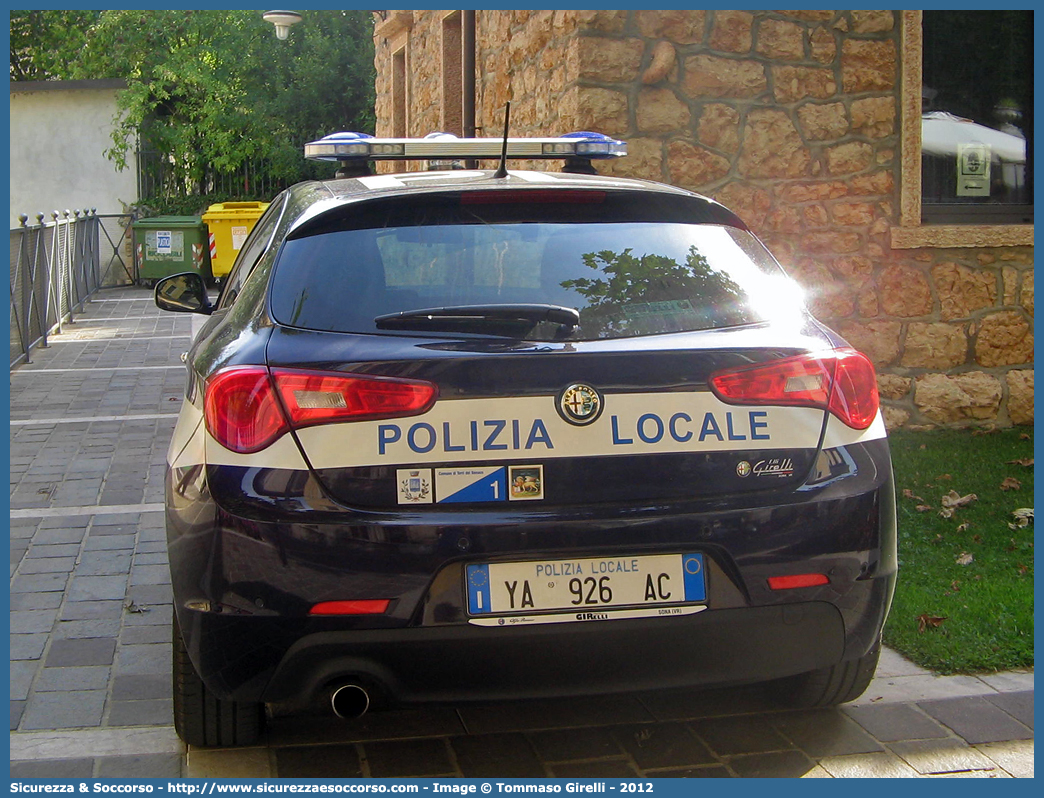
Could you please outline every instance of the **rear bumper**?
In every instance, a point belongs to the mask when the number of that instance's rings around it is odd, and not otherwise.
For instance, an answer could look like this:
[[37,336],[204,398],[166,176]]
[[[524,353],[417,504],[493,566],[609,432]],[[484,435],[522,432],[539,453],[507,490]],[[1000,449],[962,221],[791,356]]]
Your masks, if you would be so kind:
[[[828,666],[844,658],[845,627],[838,609],[823,601],[777,606],[699,612],[692,616],[641,621],[625,620],[526,627],[487,628],[459,626],[316,632],[299,637],[289,648],[268,680],[242,684],[231,695],[240,700],[309,701],[320,699],[336,684],[355,681],[376,695],[399,702],[483,700],[611,693],[692,685],[709,686],[766,680]],[[213,616],[202,616],[203,635],[221,634]]]

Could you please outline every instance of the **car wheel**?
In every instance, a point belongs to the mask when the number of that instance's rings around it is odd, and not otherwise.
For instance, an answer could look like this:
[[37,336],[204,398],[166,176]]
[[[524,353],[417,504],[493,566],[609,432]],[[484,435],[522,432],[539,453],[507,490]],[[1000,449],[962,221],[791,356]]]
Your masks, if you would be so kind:
[[867,654],[857,659],[843,661],[833,666],[797,675],[769,683],[770,694],[776,702],[791,707],[806,708],[825,707],[845,703],[856,699],[866,690],[874,676],[880,655],[880,639]]
[[256,743],[264,727],[264,704],[257,702],[241,702],[217,698],[203,683],[189,657],[175,614],[172,633],[173,706],[175,730],[181,739],[189,745],[208,747],[245,746]]

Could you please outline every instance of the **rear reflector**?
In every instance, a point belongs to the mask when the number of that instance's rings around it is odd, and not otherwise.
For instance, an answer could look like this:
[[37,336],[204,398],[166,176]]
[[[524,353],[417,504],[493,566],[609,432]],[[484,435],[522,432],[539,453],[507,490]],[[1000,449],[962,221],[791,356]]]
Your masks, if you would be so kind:
[[438,394],[437,386],[428,382],[340,373],[274,369],[270,372],[265,366],[234,367],[217,372],[208,379],[204,399],[204,415],[207,429],[215,440],[231,451],[247,454],[263,450],[290,429],[325,423],[410,416],[425,412],[434,404]]
[[805,574],[768,577],[768,585],[773,590],[779,590],[799,588],[816,586],[828,584],[829,580],[827,576],[823,574],[813,573]]
[[722,401],[732,404],[802,406],[828,410],[853,429],[866,429],[872,424],[878,413],[879,403],[875,372],[871,363],[866,356],[852,349],[837,349],[826,352],[802,355],[750,366],[720,371],[710,376],[710,387]]
[[384,614],[391,601],[387,599],[380,600],[362,600],[321,602],[313,606],[309,611],[309,615],[361,615]]

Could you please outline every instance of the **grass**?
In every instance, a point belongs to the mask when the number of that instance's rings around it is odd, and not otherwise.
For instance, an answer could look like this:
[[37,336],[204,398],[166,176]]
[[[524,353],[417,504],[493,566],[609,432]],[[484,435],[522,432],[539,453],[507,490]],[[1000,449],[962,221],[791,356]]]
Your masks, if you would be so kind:
[[[966,430],[900,431],[890,434],[897,496],[899,539],[899,578],[893,605],[884,634],[885,642],[918,664],[942,673],[980,673],[1033,665],[1033,579],[1034,573],[1033,524],[1012,530],[1013,510],[1033,507],[1033,429],[1023,427],[983,433]],[[974,493],[978,499],[956,509],[950,518],[941,517],[942,497],[952,491],[962,497]],[[1029,460],[1029,466],[1009,461]]]

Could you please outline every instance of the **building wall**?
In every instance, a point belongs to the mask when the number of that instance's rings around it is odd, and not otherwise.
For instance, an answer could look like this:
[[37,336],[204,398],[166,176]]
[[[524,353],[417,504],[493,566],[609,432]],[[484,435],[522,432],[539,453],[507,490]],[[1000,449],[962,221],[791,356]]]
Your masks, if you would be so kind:
[[18,215],[25,212],[34,223],[37,213],[44,213],[48,220],[52,211],[96,208],[98,213],[121,213],[125,205],[137,201],[136,169],[133,156],[122,173],[103,154],[111,145],[112,121],[116,112],[116,93],[123,81],[11,82],[10,107],[10,210],[12,227],[18,226]]
[[[499,135],[505,100],[512,100],[512,133],[543,136],[587,128],[626,139],[630,155],[597,168],[603,173],[660,180],[711,196],[735,210],[763,239],[806,291],[812,311],[872,357],[878,369],[887,422],[893,427],[938,424],[1033,423],[1033,226],[920,227],[919,203],[920,59],[918,12],[868,11],[608,11],[479,11],[476,22],[476,121],[482,135]],[[398,32],[397,46],[407,52],[411,82],[407,96],[410,136],[437,129],[442,11],[411,12],[411,24]],[[387,41],[377,27],[378,135],[386,132]]]

